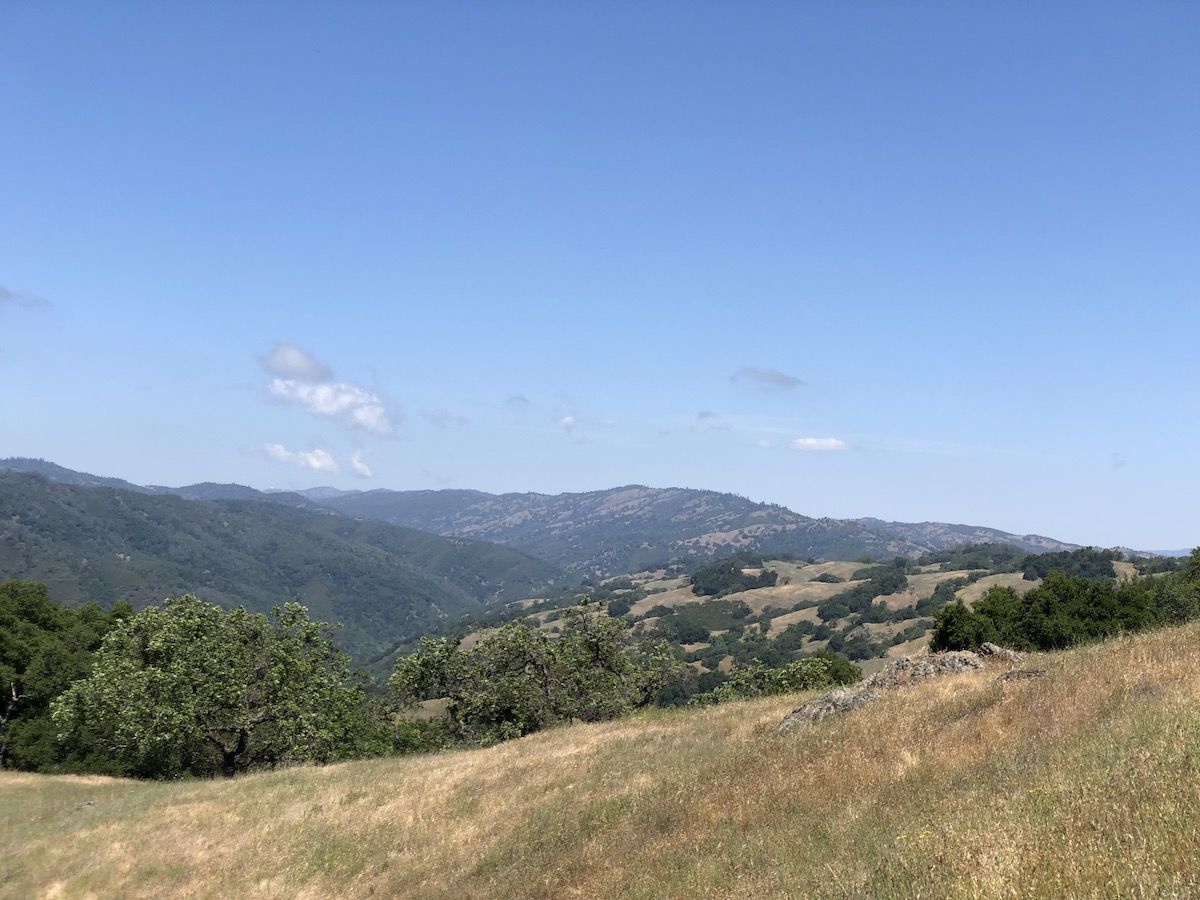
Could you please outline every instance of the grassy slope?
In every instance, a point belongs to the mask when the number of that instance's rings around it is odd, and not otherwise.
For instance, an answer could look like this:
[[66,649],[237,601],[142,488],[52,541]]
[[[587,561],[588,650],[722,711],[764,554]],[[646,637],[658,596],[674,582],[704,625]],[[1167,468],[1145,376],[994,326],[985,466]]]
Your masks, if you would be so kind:
[[797,698],[768,699],[697,711],[657,712],[614,723],[564,728],[486,750],[252,775],[232,782],[150,784],[95,778],[0,775],[0,894],[7,896],[230,896],[581,897],[1194,896],[1200,886],[1200,632],[1192,626],[1029,661],[1049,670],[1043,679],[1000,684],[993,673],[974,673],[928,684],[802,733],[777,737],[773,728]]

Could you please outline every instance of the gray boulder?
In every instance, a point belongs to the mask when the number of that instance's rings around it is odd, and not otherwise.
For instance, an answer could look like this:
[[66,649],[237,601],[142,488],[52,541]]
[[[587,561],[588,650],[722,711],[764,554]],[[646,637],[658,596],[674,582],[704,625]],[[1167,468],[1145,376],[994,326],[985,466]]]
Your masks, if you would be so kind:
[[967,651],[956,651],[900,657],[853,687],[834,689],[802,704],[785,717],[777,731],[786,733],[796,728],[837,714],[851,711],[876,700],[883,693],[944,676],[982,670],[992,665],[1019,665],[1023,660],[1022,654],[985,642],[978,653]]

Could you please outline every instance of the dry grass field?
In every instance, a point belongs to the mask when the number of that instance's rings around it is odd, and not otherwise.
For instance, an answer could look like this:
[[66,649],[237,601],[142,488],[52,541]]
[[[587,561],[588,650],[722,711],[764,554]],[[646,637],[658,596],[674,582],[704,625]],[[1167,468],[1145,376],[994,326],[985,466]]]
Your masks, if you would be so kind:
[[254,774],[227,781],[151,782],[0,774],[0,895],[7,897],[249,898],[406,897],[418,898],[1157,897],[1200,895],[1200,636],[1194,625],[1026,661],[1048,672],[1041,679],[1001,683],[989,672],[956,676],[901,692],[847,716],[783,737],[773,729],[798,698],[774,698],[696,710],[648,713],[613,723],[565,727],[488,749]]

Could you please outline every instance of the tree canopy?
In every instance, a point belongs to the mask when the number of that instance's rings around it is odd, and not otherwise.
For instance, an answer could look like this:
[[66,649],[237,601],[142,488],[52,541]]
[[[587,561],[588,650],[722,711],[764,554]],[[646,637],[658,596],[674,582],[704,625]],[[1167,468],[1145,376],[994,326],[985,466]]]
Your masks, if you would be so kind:
[[73,608],[52,601],[44,585],[28,581],[8,581],[0,584],[0,766],[11,765],[27,770],[56,771],[69,762],[57,744],[49,710],[51,701],[90,670],[93,652],[114,624],[133,613],[127,604],[117,604],[110,613],[104,613],[95,603]]
[[386,723],[365,694],[363,685],[351,676],[347,657],[328,639],[329,626],[309,620],[305,608],[293,603],[274,610],[271,618],[239,609],[228,612],[189,595],[149,608],[119,622],[102,642],[89,677],[74,684],[54,703],[53,717],[66,744],[101,745],[126,774],[161,777],[185,774],[232,774],[248,767],[307,761],[324,762],[388,750]]
[[626,649],[622,622],[602,614],[596,605],[582,604],[566,617],[557,637],[519,622],[506,625],[466,651],[458,640],[424,638],[416,652],[398,660],[389,684],[400,703],[409,707],[424,699],[445,698],[447,719],[455,740],[484,745],[524,735],[569,720],[596,721],[613,718],[652,702],[662,689],[682,674],[682,667],[664,643],[645,645],[632,653]]

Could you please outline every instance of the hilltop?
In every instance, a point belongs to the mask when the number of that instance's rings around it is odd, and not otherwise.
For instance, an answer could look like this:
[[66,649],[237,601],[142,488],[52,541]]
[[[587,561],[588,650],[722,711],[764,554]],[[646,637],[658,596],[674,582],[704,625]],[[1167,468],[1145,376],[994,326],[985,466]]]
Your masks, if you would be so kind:
[[907,524],[870,519],[811,518],[775,504],[757,503],[739,495],[702,490],[631,485],[600,491],[551,495],[532,493],[491,494],[465,490],[417,491],[378,490],[329,496],[309,494],[310,499],[348,515],[411,527],[439,534],[463,536],[508,544],[568,570],[603,576],[656,567],[668,563],[723,556],[738,552],[831,560],[838,559],[910,557],[967,543],[1005,543],[1029,552],[1074,549],[1077,545],[1037,535],[1019,535],[984,527],[938,523]]
[[1046,673],[1039,679],[999,682],[994,671],[971,672],[896,691],[857,711],[781,736],[776,726],[803,696],[778,697],[693,710],[653,711],[609,723],[563,727],[486,749],[254,774],[228,782],[155,783],[0,773],[0,842],[7,850],[0,891],[10,896],[81,896],[442,897],[902,897],[1187,896],[1200,891],[1200,757],[1193,751],[1200,739],[1200,637],[1192,625],[1025,660]]

